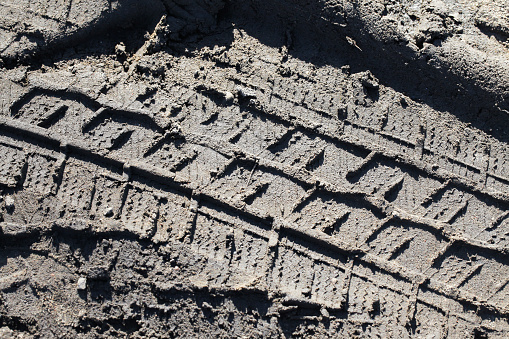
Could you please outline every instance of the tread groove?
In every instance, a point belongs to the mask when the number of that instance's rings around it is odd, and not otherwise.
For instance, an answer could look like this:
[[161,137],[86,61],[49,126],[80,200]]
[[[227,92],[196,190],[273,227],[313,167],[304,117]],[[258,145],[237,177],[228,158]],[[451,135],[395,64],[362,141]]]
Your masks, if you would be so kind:
[[324,148],[318,152],[310,157],[305,166],[306,170],[310,171],[310,172],[315,170],[319,168],[324,162],[325,158],[325,148]]
[[55,110],[37,125],[40,127],[45,128],[49,128],[57,123],[64,117],[69,107],[66,105],[61,105],[61,106],[55,109]]
[[343,224],[347,221],[351,213],[350,211],[347,211],[337,218],[331,223],[329,225],[325,225],[322,229],[322,233],[323,232],[328,235],[331,236],[334,234],[338,233],[341,226]]
[[455,288],[460,288],[464,286],[472,277],[479,273],[482,268],[484,264],[480,263],[473,266],[461,277],[458,280],[455,284]]
[[451,215],[446,222],[451,225],[454,224],[457,219],[466,213],[468,206],[468,200],[467,200],[454,211]]
[[112,140],[111,146],[107,149],[111,150],[109,151],[121,149],[124,145],[128,143],[134,131],[130,130],[122,132],[118,137],[117,137],[113,140]]
[[411,236],[411,237],[405,239],[401,242],[393,249],[388,258],[389,261],[394,260],[410,247],[410,243],[414,240],[415,236]]
[[262,183],[257,185],[253,188],[251,192],[247,192],[247,194],[240,199],[247,203],[245,204],[252,205],[255,199],[259,198],[265,194],[270,184],[268,183]]
[[400,178],[389,184],[387,188],[383,194],[384,197],[387,201],[392,203],[396,200],[399,193],[403,187],[405,177],[404,175],[400,177]]
[[349,182],[354,183],[358,181],[363,174],[362,172],[366,169],[371,162],[375,161],[375,159],[378,155],[378,152],[372,151],[372,152],[368,154],[368,155],[357,168],[351,170],[347,172],[346,177]]

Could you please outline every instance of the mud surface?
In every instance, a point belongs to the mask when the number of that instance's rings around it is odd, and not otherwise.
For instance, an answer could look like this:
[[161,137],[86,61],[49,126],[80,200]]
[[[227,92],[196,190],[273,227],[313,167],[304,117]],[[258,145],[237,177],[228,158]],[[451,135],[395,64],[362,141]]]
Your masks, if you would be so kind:
[[129,337],[138,338],[209,337],[506,338],[509,333],[509,9],[505,1],[247,1],[80,1],[6,1],[0,2],[0,336],[8,338],[62,338]]

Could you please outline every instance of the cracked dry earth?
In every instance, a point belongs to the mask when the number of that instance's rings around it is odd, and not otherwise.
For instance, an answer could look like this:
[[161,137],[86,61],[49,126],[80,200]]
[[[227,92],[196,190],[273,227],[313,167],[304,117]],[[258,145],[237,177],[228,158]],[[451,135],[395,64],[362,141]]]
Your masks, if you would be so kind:
[[505,1],[269,1],[80,1],[1,1],[0,13],[0,337],[11,338],[338,337],[361,338],[507,338],[509,334],[509,11]]

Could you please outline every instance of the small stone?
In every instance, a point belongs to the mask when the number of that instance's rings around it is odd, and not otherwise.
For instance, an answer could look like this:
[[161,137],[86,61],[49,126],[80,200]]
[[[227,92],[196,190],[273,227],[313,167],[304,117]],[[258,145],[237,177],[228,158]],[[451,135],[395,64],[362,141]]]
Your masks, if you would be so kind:
[[110,207],[109,207],[105,209],[104,214],[105,217],[112,217],[113,215],[113,209]]
[[269,248],[273,248],[277,246],[278,245],[279,235],[276,233],[272,233],[269,238],[268,246]]
[[233,102],[234,98],[234,96],[231,92],[225,91],[224,94],[224,100],[226,103],[230,103]]
[[379,83],[378,79],[374,77],[371,73],[372,72],[367,71],[362,74],[360,80],[362,85],[367,88],[371,89],[375,89],[378,90],[379,88]]
[[328,311],[326,310],[328,309],[322,308],[320,311],[322,316],[325,318],[329,318],[330,316]]
[[207,302],[203,302],[202,307],[205,309],[212,310],[213,308],[213,306]]
[[85,290],[87,285],[87,279],[83,277],[80,277],[78,280],[77,285],[77,289],[81,291]]
[[15,203],[14,199],[10,196],[6,196],[8,197],[5,197],[5,205],[7,209],[13,209],[14,207],[14,203]]
[[240,86],[236,86],[235,91],[236,89],[236,91],[240,97],[248,99],[251,98],[256,98],[256,93],[252,90],[248,88]]
[[121,42],[115,46],[115,53],[120,56],[125,56],[126,54],[126,46]]

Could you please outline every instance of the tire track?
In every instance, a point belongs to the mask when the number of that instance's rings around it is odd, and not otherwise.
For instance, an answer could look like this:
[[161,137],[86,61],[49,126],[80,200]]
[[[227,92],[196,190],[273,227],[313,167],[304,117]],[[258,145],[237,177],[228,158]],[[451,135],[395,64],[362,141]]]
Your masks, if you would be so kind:
[[[263,224],[269,229],[275,224],[279,225],[276,229],[282,233],[279,237],[287,238],[295,235],[297,240],[301,239],[311,243],[317,243],[320,249],[324,246],[349,256],[355,256],[364,263],[375,267],[392,275],[398,276],[405,281],[411,282],[416,281],[426,281],[423,277],[395,263],[385,261],[348,244],[343,243],[338,239],[332,239],[323,233],[316,230],[307,230],[281,219],[274,219],[267,215],[248,206],[244,206],[237,201],[228,201],[212,192],[200,187],[200,205],[210,203],[216,208],[230,210],[237,215],[243,215],[248,218],[257,220]],[[134,162],[126,164],[121,161],[90,152],[85,146],[74,143],[64,143],[54,134],[41,128],[3,119],[0,129],[11,131],[18,135],[24,135],[23,139],[32,138],[41,142],[56,150],[61,150],[63,144],[69,155],[81,154],[87,158],[92,159],[92,163],[103,163],[110,167],[118,168],[117,172],[128,172],[130,178],[137,177],[171,186],[185,194],[189,194],[193,185],[185,183],[176,174],[149,167],[147,165]],[[425,283],[427,289],[431,289],[440,295],[444,295],[451,299],[482,307],[487,310],[499,314],[507,314],[507,310],[498,305],[483,301],[479,301],[479,298],[464,291],[451,291],[449,287],[437,281],[430,280]],[[346,267],[340,267],[345,271]]]

